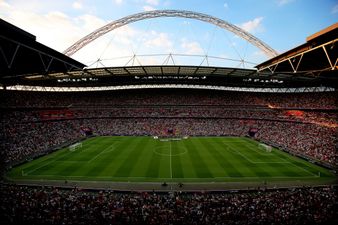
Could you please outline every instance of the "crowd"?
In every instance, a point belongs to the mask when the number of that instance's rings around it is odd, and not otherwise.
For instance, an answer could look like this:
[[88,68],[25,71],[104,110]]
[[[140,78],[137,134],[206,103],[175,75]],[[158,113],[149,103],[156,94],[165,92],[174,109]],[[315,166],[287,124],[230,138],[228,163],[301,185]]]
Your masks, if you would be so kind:
[[1,156],[5,163],[17,163],[25,159],[28,160],[35,156],[45,153],[55,147],[68,142],[70,143],[84,136],[80,131],[80,127],[78,127],[78,121],[56,122],[32,123],[15,124],[4,120],[2,124],[2,129],[0,132],[0,147],[5,151],[1,151]]
[[337,162],[338,156],[335,146],[337,142],[337,135],[336,128],[332,127],[327,127],[314,124],[310,124],[286,122],[281,122],[271,121],[267,122],[259,121],[258,124],[259,130],[257,133],[257,138],[267,142],[273,143],[290,150],[295,153],[315,159],[326,162],[332,165],[337,166]]
[[4,184],[0,186],[2,198],[0,205],[2,220],[3,224],[33,224],[37,225],[46,224],[64,225],[77,224],[105,225],[112,224],[148,224],[153,225],[158,224],[165,225],[186,224],[245,225],[252,225],[256,224],[265,225],[277,225],[334,224],[337,220],[337,194],[335,188],[330,186],[313,188],[308,187],[292,189],[280,189],[233,192],[195,192],[191,193],[177,192],[166,193],[146,192],[128,192],[120,193],[107,190],[103,191],[92,191],[75,188],[71,189],[62,189],[54,187],[30,187]]
[[247,106],[267,106],[281,108],[295,108],[318,109],[337,109],[336,104],[337,92],[309,93],[265,93],[226,91],[193,90],[171,89],[149,89],[147,90],[129,90],[93,92],[52,92],[40,93],[42,92],[4,91],[0,92],[2,103],[2,107],[36,107],[40,108],[53,107],[85,106],[86,107],[93,106],[132,105],[130,106],[151,105],[223,105],[234,106],[238,105]]
[[[283,94],[256,93],[191,90],[133,90],[129,91],[72,93],[8,92],[0,92],[3,101],[1,123],[2,128],[0,132],[1,148],[7,150],[1,152],[1,157],[10,163],[19,162],[49,150],[61,144],[74,141],[82,137],[81,127],[91,128],[96,135],[141,135],[164,136],[169,128],[174,130],[175,135],[196,136],[222,135],[227,136],[243,136],[248,134],[249,128],[258,128],[257,138],[289,149],[294,152],[334,165],[336,164],[336,153],[335,149],[337,124],[335,111],[324,110],[336,107],[333,102],[336,93],[305,93]],[[281,109],[275,107],[286,107],[317,108],[317,111]]]
[[321,123],[338,127],[338,124],[336,120],[336,113],[332,112],[301,111],[289,110],[271,109],[267,107],[247,106],[235,107],[233,106],[229,107],[216,105],[212,106],[189,106],[185,105],[175,106],[156,106],[135,106],[92,108],[73,108],[53,110],[44,109],[27,111],[13,110],[3,111],[3,116],[5,120],[12,123],[21,122],[34,122],[52,120],[77,119],[102,118],[113,118],[128,117],[132,118],[136,117],[141,118],[226,118],[249,119],[258,119],[275,120],[294,121],[314,123]]
[[[262,141],[275,144],[294,153],[337,166],[337,134],[336,107],[335,103],[336,93],[305,93],[281,94],[185,90],[133,90],[129,91],[75,93],[0,92],[1,103],[0,157],[2,161],[0,165],[12,165],[49,151],[63,144],[73,142],[84,137],[83,128],[90,128],[96,135],[132,135],[167,136],[170,129],[175,136],[245,136],[251,128],[257,129],[256,138]],[[138,224],[268,224],[327,224],[337,221],[337,195],[334,187],[306,188],[250,191],[234,193],[230,192],[214,193],[174,193],[136,192],[121,193],[110,191],[93,191],[77,189],[59,189],[55,187],[34,187],[5,184],[0,184],[1,201],[0,206],[1,221],[5,224]],[[292,109],[301,111],[288,112]]]
[[7,150],[2,152],[8,162],[18,162],[48,150],[65,142],[72,142],[85,136],[81,128],[90,128],[97,135],[156,136],[164,136],[168,135],[168,129],[172,130],[174,135],[179,136],[243,136],[247,135],[251,127],[259,129],[255,137],[263,141],[272,143],[288,149],[295,153],[306,156],[333,165],[337,165],[337,153],[335,149],[336,137],[336,128],[323,126],[315,124],[311,124],[271,120],[235,119],[194,118],[93,118],[91,119],[77,119],[56,121],[32,122],[17,124],[9,123],[3,123],[3,128],[0,134],[2,148]]

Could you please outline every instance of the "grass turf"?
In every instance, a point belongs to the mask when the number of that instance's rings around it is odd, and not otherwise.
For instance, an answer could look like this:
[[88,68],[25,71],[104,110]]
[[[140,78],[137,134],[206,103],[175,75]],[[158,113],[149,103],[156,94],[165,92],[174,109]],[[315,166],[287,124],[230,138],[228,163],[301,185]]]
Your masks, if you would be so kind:
[[63,149],[13,168],[7,175],[8,179],[19,180],[66,180],[105,181],[172,182],[206,182],[271,181],[292,181],[334,179],[334,175],[330,171],[288,154],[277,149],[273,149],[270,153],[258,148],[259,142],[246,138],[228,137],[193,137],[177,141],[163,141],[149,137],[96,137],[84,140],[81,147],[71,152],[68,148]]

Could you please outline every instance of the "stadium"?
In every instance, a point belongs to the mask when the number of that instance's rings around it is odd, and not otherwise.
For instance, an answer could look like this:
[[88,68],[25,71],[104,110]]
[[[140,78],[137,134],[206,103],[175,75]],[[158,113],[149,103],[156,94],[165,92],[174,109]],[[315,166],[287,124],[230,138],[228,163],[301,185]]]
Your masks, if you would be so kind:
[[[242,28],[211,15],[185,10],[154,10],[129,15],[109,23],[84,36],[61,53],[37,41],[34,35],[0,18],[0,60],[1,126],[1,220],[6,224],[332,224],[337,222],[337,114],[338,60],[337,55],[338,23],[331,25],[306,38],[305,43],[280,54],[264,42]],[[143,64],[135,54],[124,65],[92,67],[71,57],[95,40],[114,30],[131,23],[161,17],[179,17],[210,23],[235,35],[262,51],[269,58],[251,68],[208,64],[213,56],[202,56],[202,62],[196,65],[180,63],[178,57],[196,57],[172,53],[164,56],[164,63]]]

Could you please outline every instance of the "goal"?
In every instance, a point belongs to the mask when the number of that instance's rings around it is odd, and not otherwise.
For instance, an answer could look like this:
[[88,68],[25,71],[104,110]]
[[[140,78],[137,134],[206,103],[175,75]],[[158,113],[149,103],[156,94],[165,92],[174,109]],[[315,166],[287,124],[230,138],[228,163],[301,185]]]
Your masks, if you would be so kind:
[[173,141],[178,141],[185,140],[189,138],[189,136],[185,136],[181,137],[180,136],[174,137],[164,137],[154,136],[153,138],[158,140],[162,142]]
[[267,152],[271,152],[272,151],[272,147],[268,145],[261,143],[258,145],[258,148]]
[[71,145],[70,144],[69,149],[70,151],[74,151],[78,148],[81,148],[82,147],[82,143],[76,143]]

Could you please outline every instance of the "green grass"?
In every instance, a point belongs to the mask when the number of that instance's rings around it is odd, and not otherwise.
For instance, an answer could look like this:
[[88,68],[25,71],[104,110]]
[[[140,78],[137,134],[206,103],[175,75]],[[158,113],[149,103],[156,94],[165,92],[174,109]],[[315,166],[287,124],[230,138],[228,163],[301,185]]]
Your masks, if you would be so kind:
[[68,148],[63,149],[13,168],[7,175],[10,180],[69,180],[102,181],[169,182],[218,182],[275,181],[300,181],[311,180],[316,181],[325,179],[330,180],[335,179],[335,175],[325,169],[276,149],[269,153],[258,148],[258,142],[247,138],[225,137],[193,137],[183,140],[165,142],[148,137],[95,137],[83,141],[83,146],[71,152]]

